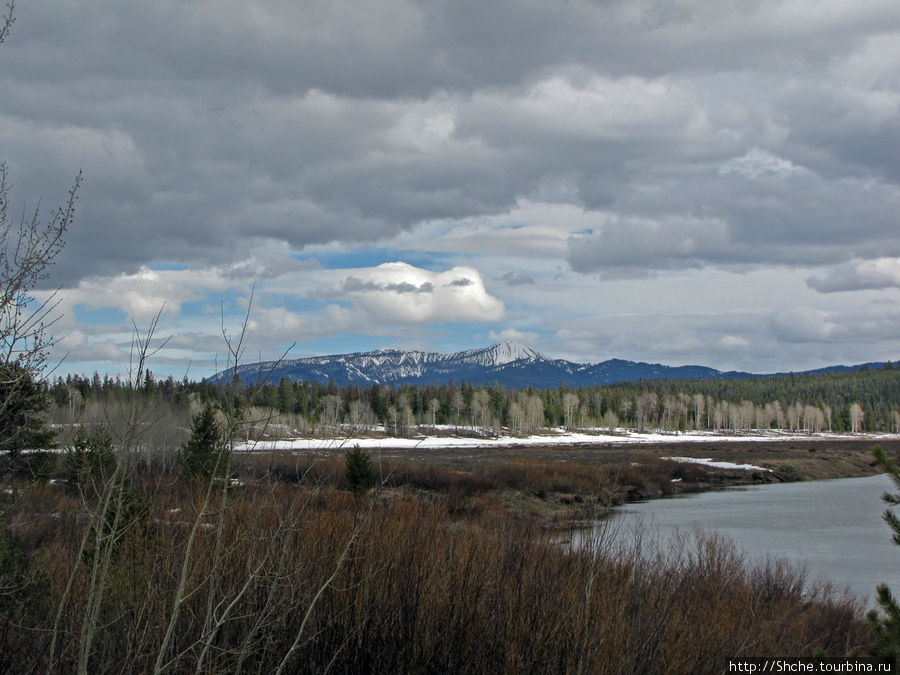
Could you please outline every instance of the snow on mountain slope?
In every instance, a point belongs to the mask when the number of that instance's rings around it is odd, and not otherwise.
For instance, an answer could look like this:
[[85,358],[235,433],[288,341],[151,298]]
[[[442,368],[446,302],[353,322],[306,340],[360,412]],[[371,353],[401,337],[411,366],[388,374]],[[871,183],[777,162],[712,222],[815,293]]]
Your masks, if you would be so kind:
[[[653,378],[722,377],[722,373],[713,369],[697,366],[670,367],[659,364],[638,363],[616,359],[595,364],[581,364],[559,359],[549,359],[527,346],[512,342],[502,342],[491,346],[448,354],[412,350],[384,349],[370,352],[312,357],[277,362],[267,362],[240,366],[237,371],[246,384],[263,379],[276,385],[282,378],[298,381],[314,380],[324,383],[331,381],[340,386],[401,383],[426,384],[467,381],[473,384],[489,384],[496,382],[505,387],[558,387],[561,383],[570,386],[584,386]],[[215,382],[229,380],[233,372],[229,370],[210,378]]]
[[512,342],[502,342],[489,347],[459,352],[446,357],[447,361],[487,367],[495,367],[522,360],[531,361],[545,360],[542,355],[527,346]]

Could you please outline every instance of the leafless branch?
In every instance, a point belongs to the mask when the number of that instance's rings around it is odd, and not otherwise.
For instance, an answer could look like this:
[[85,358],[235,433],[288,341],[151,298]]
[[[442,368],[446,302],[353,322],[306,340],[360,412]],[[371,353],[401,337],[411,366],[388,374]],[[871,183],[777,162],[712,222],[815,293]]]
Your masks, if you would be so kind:
[[6,13],[0,16],[0,45],[4,42],[15,20],[14,16],[15,0],[11,0],[6,6]]
[[[49,348],[55,343],[47,331],[55,321],[55,312],[60,301],[55,291],[39,302],[32,294],[37,284],[49,275],[48,269],[64,246],[64,235],[74,219],[77,194],[84,175],[79,171],[65,203],[54,211],[46,223],[42,221],[39,205],[28,219],[23,212],[17,224],[11,221],[8,214],[10,186],[6,164],[0,164],[0,359],[5,363],[16,362],[34,376],[44,368]],[[0,31],[8,30],[8,19],[6,24],[0,23]]]

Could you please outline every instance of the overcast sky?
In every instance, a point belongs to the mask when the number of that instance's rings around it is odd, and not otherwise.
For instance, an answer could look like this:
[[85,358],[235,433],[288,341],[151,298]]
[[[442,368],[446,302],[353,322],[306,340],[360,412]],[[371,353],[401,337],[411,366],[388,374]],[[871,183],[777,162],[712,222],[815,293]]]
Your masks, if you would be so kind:
[[142,329],[165,302],[159,334],[173,338],[150,364],[154,372],[200,378],[224,363],[223,325],[236,332],[255,283],[244,361],[272,358],[294,342],[293,357],[399,346],[449,352],[515,339],[551,356],[587,362],[616,358],[766,372],[900,358],[900,7],[895,0],[368,0],[112,1],[29,0],[18,3],[12,33],[0,52],[0,157],[11,170],[13,212],[62,202],[78,168],[85,170],[76,219],[48,283],[61,289],[63,316],[55,326],[62,372],[122,373],[127,367],[132,321]]

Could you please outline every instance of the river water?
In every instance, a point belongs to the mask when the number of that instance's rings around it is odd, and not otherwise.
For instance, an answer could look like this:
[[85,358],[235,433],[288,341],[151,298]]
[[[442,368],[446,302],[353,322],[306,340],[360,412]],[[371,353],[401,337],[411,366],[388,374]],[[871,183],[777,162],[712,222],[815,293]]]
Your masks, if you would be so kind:
[[753,486],[625,505],[616,510],[614,530],[621,536],[639,526],[659,535],[661,545],[665,545],[676,531],[698,528],[715,530],[732,539],[751,561],[763,560],[767,557],[781,557],[805,567],[811,578],[822,578],[841,588],[848,587],[852,592],[874,604],[875,587],[885,581],[895,593],[900,593],[900,548],[891,542],[891,530],[880,516],[886,508],[880,497],[883,492],[897,490],[886,475],[870,477]]

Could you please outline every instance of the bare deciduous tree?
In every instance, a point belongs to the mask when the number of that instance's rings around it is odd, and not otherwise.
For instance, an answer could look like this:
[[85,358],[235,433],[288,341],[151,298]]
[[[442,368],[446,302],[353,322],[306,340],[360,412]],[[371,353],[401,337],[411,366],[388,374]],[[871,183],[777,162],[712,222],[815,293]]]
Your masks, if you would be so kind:
[[[39,206],[28,216],[25,207],[18,219],[10,214],[10,186],[8,165],[0,162],[0,416],[7,421],[3,435],[8,448],[21,448],[24,444],[41,447],[48,435],[41,432],[41,416],[48,402],[32,394],[36,392],[35,382],[44,370],[53,341],[48,330],[55,320],[55,310],[60,302],[55,292],[48,294],[39,300],[34,297],[35,287],[48,276],[48,269],[64,246],[64,235],[74,217],[77,192],[83,177],[79,172],[64,204],[53,211],[45,223]],[[6,5],[6,13],[0,16],[0,45],[4,42],[14,22],[14,1]]]
[[851,432],[856,433],[860,431],[861,423],[864,417],[863,409],[859,403],[855,402],[849,406],[849,413],[851,425]]
[[519,402],[514,400],[510,404],[508,415],[509,420],[510,432],[513,436],[521,435],[524,424],[525,416],[525,412]]
[[489,402],[489,397],[487,392],[482,389],[478,389],[473,394],[470,405],[471,421],[471,427],[485,426],[487,422],[486,418]]
[[658,398],[655,392],[646,392],[639,397],[636,411],[637,415],[638,431],[644,432],[650,424],[655,426],[656,422],[656,414],[658,402]]
[[522,404],[525,411],[525,424],[524,433],[531,434],[544,424],[544,406],[540,396],[535,393],[522,396]]
[[572,429],[574,422],[574,417],[578,410],[580,405],[580,400],[578,395],[572,392],[566,392],[563,397],[564,426],[568,429]]
[[700,422],[701,416],[706,404],[706,400],[704,394],[701,393],[697,393],[692,396],[692,401],[694,409],[694,426],[695,430],[700,430]]
[[39,301],[31,295],[37,284],[48,276],[48,268],[63,248],[65,232],[74,218],[77,193],[83,175],[79,172],[64,204],[52,212],[47,222],[42,222],[39,206],[28,218],[24,214],[18,219],[11,219],[9,213],[9,173],[6,164],[0,164],[0,359],[4,364],[16,363],[31,373],[37,373],[44,368],[52,340],[47,330],[54,321],[54,311],[60,301],[54,292]]

